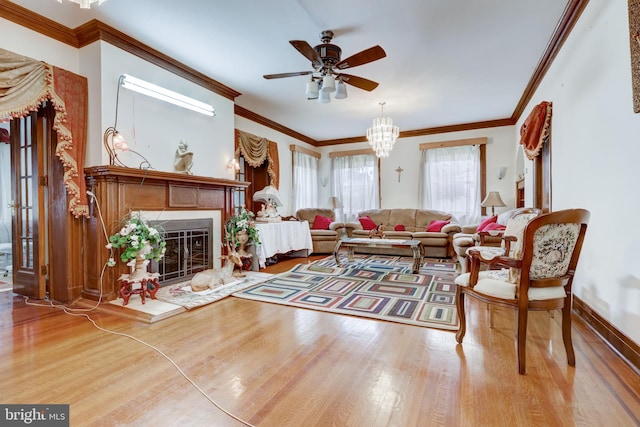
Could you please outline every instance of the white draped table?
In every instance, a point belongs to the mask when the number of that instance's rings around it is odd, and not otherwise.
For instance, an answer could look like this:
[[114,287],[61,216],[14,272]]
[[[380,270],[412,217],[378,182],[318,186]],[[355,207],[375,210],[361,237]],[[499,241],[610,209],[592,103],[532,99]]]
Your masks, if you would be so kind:
[[290,252],[302,251],[306,251],[305,256],[312,252],[313,248],[309,225],[307,221],[282,221],[278,222],[267,222],[263,223],[257,222],[255,225],[259,232],[261,244],[256,246],[256,254],[261,268],[266,267],[266,259],[278,254],[286,254]]

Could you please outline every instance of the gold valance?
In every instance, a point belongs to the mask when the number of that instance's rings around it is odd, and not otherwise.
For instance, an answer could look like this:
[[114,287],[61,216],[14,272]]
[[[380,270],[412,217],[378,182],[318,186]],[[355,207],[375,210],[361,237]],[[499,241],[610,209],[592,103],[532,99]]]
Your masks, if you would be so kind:
[[267,172],[270,178],[270,184],[279,189],[279,160],[277,143],[255,135],[242,131],[236,129],[236,158],[240,153],[251,167],[258,167],[268,160],[267,168]]
[[23,117],[34,111],[38,111],[43,101],[50,101],[56,111],[53,127],[57,134],[56,154],[64,167],[64,181],[69,197],[69,211],[75,216],[88,216],[88,208],[85,182],[83,173],[86,148],[86,133],[88,94],[88,86],[86,78],[48,64],[0,48],[0,122]]

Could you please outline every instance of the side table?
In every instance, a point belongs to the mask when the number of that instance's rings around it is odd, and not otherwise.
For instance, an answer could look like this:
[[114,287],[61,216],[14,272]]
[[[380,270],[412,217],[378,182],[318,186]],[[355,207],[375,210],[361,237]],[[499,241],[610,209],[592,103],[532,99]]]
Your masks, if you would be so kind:
[[[130,274],[124,274],[117,280],[121,282],[120,291],[120,295],[124,300],[123,305],[127,305],[129,301],[130,296],[134,294],[140,294],[142,304],[145,304],[145,299],[147,292],[152,299],[156,299],[155,296],[160,287],[158,281],[159,273],[146,273],[139,277],[132,278]],[[135,285],[139,285],[141,287],[136,287]]]

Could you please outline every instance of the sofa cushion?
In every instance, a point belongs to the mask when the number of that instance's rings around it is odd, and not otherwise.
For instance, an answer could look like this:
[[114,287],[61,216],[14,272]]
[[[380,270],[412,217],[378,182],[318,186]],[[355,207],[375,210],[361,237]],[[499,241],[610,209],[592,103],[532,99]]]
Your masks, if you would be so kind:
[[506,226],[501,224],[495,223],[490,223],[486,225],[486,227],[481,231],[501,231],[506,229]]
[[444,226],[450,223],[450,221],[446,220],[433,220],[426,229],[427,232],[440,232]]
[[406,230],[411,231],[417,231],[412,229],[412,227],[415,227],[415,217],[416,209],[402,208],[396,209],[390,209],[389,212],[388,223],[384,224],[390,226],[390,228],[397,224],[401,224],[404,225]]
[[332,222],[332,219],[328,217],[320,215],[316,215],[312,224],[311,229],[320,230],[328,230]]
[[335,217],[335,213],[333,209],[325,208],[303,208],[296,211],[296,217],[302,221],[308,221],[309,225],[313,224],[316,215],[319,215],[334,219]]
[[416,210],[415,216],[416,218],[415,226],[415,230],[411,231],[421,231],[426,230],[430,223],[435,220],[448,220],[453,222],[457,222],[451,214],[443,212],[432,210]]
[[376,223],[368,216],[362,216],[364,217],[359,217],[358,219],[364,230],[372,230],[377,228]]
[[366,216],[372,219],[374,223],[378,225],[382,224],[386,226],[389,226],[396,223],[391,223],[389,219],[390,213],[393,209],[373,209],[371,210],[363,211],[359,213],[359,217],[364,217]]
[[476,231],[485,231],[486,227],[490,224],[492,223],[496,223],[498,217],[499,216],[495,215],[481,221],[479,225],[478,226]]
[[404,225],[402,224],[397,224],[396,226],[395,224],[394,231],[405,231],[406,229]]

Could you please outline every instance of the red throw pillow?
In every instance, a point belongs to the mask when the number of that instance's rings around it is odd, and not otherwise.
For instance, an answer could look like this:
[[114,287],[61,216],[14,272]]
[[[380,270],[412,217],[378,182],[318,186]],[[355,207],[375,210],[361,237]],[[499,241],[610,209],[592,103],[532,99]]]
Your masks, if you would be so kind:
[[490,223],[481,231],[495,231],[493,230],[501,231],[506,229],[506,226],[501,224],[495,223]]
[[311,229],[320,230],[327,230],[332,222],[331,218],[319,215],[316,215],[313,222]]
[[434,220],[433,222],[432,220],[426,230],[428,232],[440,232],[444,226],[450,223],[450,221],[440,220]]
[[494,216],[490,217],[483,220],[478,226],[476,231],[486,231],[487,224],[496,223],[497,219],[497,215]]
[[358,218],[358,219],[364,230],[372,230],[376,229],[376,225],[370,217],[367,216],[363,217]]
[[395,225],[394,230],[395,231],[406,231],[405,226],[402,224],[397,224],[399,225]]

